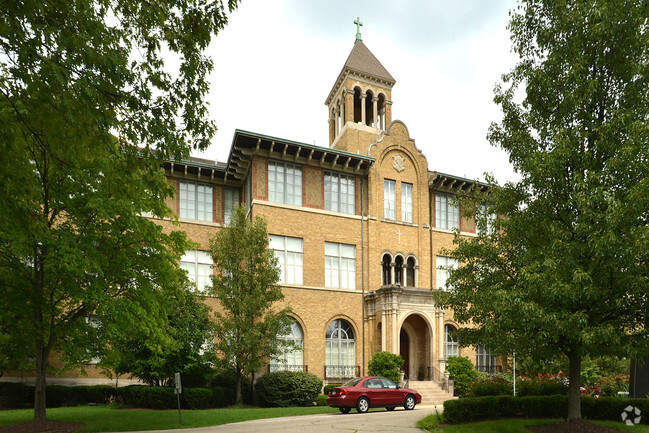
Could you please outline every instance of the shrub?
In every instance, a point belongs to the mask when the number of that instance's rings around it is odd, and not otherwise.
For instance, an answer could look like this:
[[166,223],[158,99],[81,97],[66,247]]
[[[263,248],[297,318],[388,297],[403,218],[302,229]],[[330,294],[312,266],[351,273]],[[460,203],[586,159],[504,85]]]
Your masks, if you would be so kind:
[[207,409],[213,407],[213,394],[212,390],[205,388],[184,388],[181,396],[185,406],[189,409]]
[[257,394],[260,400],[261,406],[272,407],[305,406],[312,405],[319,393],[322,386],[322,380],[313,374],[304,372],[280,371],[266,374],[257,380],[256,385]]
[[[214,376],[211,381],[211,386],[230,388],[233,392],[233,396],[235,391],[236,381],[234,371],[230,370],[223,370]],[[245,404],[253,404],[253,397],[251,391],[251,381],[249,377],[241,377],[241,384],[242,402]],[[233,398],[233,402],[229,404],[234,404],[234,396]]]
[[122,403],[128,406],[140,408],[159,409],[172,409],[177,407],[177,399],[173,388],[135,385],[118,388],[118,396]]
[[476,397],[485,396],[508,395],[513,395],[513,385],[504,379],[496,377],[490,377],[483,379],[479,378],[468,384],[466,390],[466,396]]
[[540,374],[531,378],[523,378],[519,381],[517,381],[517,395],[521,397],[528,396],[561,395],[567,395],[568,391],[568,385],[567,381],[563,376],[557,375],[546,376]]
[[458,395],[463,396],[469,383],[473,381],[478,377],[478,373],[471,361],[466,357],[460,357],[452,356],[447,359],[447,371],[449,374],[449,378],[455,381],[454,387]]
[[[550,396],[535,396],[521,397],[505,396],[471,397],[455,400],[444,401],[444,420],[451,424],[506,417],[551,418],[563,418],[567,417],[568,399],[566,395],[554,395]],[[582,416],[586,419],[595,419],[619,421],[622,412],[629,406],[638,408],[643,413],[649,412],[649,399],[623,399],[602,397],[598,399],[584,395],[581,400]],[[649,423],[648,417],[642,417],[640,421],[644,424]]]
[[316,405],[319,406],[327,406],[327,401],[326,403],[327,395],[318,395],[316,401]]
[[25,385],[26,384],[11,382],[0,382],[0,409],[12,409],[29,408],[33,407],[34,399],[34,387]]
[[385,351],[381,351],[373,354],[368,364],[368,374],[374,376],[381,376],[386,377],[398,384],[400,380],[400,374],[404,361],[400,355],[395,354]]
[[328,391],[332,388],[334,387],[338,387],[342,385],[343,384],[329,384],[324,386],[323,393],[324,395],[328,395]]
[[212,407],[220,408],[225,407],[231,405],[235,403],[235,392],[233,388],[229,388],[221,386],[216,386],[211,389],[212,393]]

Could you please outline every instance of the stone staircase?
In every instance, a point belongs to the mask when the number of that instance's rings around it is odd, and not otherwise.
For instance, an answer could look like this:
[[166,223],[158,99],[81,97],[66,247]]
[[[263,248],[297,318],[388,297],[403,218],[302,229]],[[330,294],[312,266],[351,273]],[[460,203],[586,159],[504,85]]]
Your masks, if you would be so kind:
[[441,405],[444,401],[458,398],[442,389],[435,381],[416,381],[410,380],[406,387],[418,391],[422,397],[421,405],[431,406],[432,405]]

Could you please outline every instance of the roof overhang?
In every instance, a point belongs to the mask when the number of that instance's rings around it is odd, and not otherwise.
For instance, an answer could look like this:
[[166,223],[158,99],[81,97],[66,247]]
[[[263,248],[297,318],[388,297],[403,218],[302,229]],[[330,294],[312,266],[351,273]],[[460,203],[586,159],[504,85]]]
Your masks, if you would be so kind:
[[462,192],[468,193],[469,192],[478,190],[482,192],[487,192],[490,190],[491,186],[485,183],[460,177],[434,171],[429,173],[429,178],[428,180],[429,188],[433,190],[455,194]]

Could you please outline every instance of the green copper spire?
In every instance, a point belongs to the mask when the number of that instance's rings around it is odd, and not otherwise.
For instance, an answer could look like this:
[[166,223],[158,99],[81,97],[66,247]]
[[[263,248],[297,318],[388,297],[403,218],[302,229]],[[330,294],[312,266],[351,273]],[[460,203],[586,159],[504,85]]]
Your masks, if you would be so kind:
[[363,24],[360,20],[359,16],[358,18],[357,16],[357,20],[354,21],[354,24],[358,25],[357,26],[356,40],[361,40],[362,42],[362,39],[360,31],[360,26],[364,25]]

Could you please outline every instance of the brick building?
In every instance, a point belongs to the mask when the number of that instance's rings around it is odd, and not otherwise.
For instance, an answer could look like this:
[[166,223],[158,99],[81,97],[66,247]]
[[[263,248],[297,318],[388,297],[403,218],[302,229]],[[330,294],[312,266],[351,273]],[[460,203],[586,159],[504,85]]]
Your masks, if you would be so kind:
[[[431,291],[445,286],[446,272],[437,267],[453,265],[452,260],[439,254],[441,248],[452,246],[453,228],[458,227],[465,236],[475,235],[475,222],[463,219],[450,198],[459,191],[487,187],[469,180],[431,170],[403,122],[392,119],[391,90],[396,81],[359,38],[325,101],[329,109],[329,148],[325,148],[241,130],[235,131],[228,161],[222,164],[199,160],[167,163],[166,173],[177,192],[175,202],[169,204],[179,216],[186,232],[206,250],[211,234],[226,223],[237,204],[244,203],[252,216],[263,216],[267,221],[271,247],[279,257],[285,301],[293,308],[295,322],[290,337],[303,348],[284,355],[281,360],[272,360],[269,369],[306,369],[330,382],[364,373],[372,353],[383,350],[401,354],[405,360],[404,370],[410,378],[431,377],[444,370],[447,355],[467,355],[483,370],[494,371],[496,359],[484,348],[459,348],[454,333],[456,327],[451,312],[441,310],[434,303]],[[201,287],[207,280],[211,258],[202,251],[187,252],[182,263]]]
[[[435,379],[444,368],[447,355],[466,355],[483,371],[495,371],[497,359],[484,348],[459,348],[452,313],[436,307],[432,292],[444,288],[447,273],[438,267],[454,265],[452,259],[440,255],[440,249],[451,247],[456,226],[464,236],[475,236],[475,222],[462,218],[450,198],[459,191],[487,187],[474,181],[433,171],[402,121],[393,120],[391,90],[396,81],[358,37],[325,102],[329,113],[329,148],[238,130],[234,134],[228,160],[222,163],[195,158],[166,163],[164,169],[177,194],[168,203],[191,240],[201,245],[197,251],[187,251],[180,263],[201,291],[208,284],[213,262],[207,251],[210,237],[227,223],[234,209],[243,202],[251,215],[266,218],[271,247],[277,254],[282,270],[281,284],[295,321],[288,337],[301,347],[269,362],[268,369],[308,370],[331,383],[366,373],[367,363],[374,352],[383,350],[403,355],[405,373],[411,378]],[[73,383],[88,383],[94,380],[73,380],[74,372],[64,373]],[[217,309],[217,302],[206,295],[206,302]],[[169,221],[158,220],[158,224],[171,226]],[[90,368],[91,377],[102,377]]]

